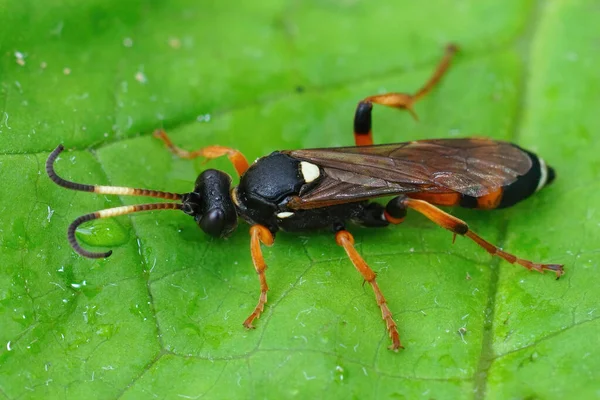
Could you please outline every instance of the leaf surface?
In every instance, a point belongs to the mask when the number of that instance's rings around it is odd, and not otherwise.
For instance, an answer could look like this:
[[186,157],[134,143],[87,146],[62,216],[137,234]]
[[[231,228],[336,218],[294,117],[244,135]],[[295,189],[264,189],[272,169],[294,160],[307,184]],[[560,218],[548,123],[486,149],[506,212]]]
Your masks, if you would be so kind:
[[[326,391],[331,398],[593,398],[599,394],[600,326],[597,318],[599,262],[600,143],[594,138],[600,127],[596,113],[600,89],[597,22],[600,9],[595,1],[433,1],[424,6],[414,2],[321,1],[295,2],[92,1],[0,2],[0,177],[4,188],[0,201],[0,389],[2,398],[233,398],[318,398]],[[77,216],[97,209],[146,202],[142,199],[75,193],[52,184],[44,173],[45,158],[60,142],[68,147],[55,166],[61,175],[74,181],[187,192],[200,171],[211,166],[235,174],[226,160],[188,161],[174,158],[150,133],[163,126],[181,147],[192,149],[211,144],[238,147],[250,161],[277,149],[352,145],[351,122],[356,101],[370,94],[418,90],[440,58],[445,44],[453,41],[462,49],[441,85],[415,107],[421,122],[415,123],[408,114],[378,107],[374,114],[375,141],[381,143],[440,137],[486,136],[512,141],[543,156],[558,172],[556,183],[512,209],[489,212],[451,210],[485,238],[525,258],[565,264],[566,275],[558,281],[494,259],[462,237],[452,247],[450,234],[412,213],[403,225],[380,230],[353,229],[359,250],[375,271],[396,320],[405,349],[396,355],[386,349],[389,341],[372,293],[328,233],[279,234],[273,247],[263,249],[268,266],[269,302],[256,330],[246,331],[241,324],[256,304],[260,287],[249,256],[247,225],[225,241],[209,239],[188,216],[170,211],[140,214],[88,223],[77,234],[87,249],[113,248],[114,254],[106,260],[88,260],[75,255],[64,238],[67,225]]]

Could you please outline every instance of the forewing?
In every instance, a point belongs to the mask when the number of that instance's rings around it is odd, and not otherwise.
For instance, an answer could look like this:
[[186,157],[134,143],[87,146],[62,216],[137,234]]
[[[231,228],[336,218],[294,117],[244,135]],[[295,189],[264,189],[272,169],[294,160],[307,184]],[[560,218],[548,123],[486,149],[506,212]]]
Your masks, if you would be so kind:
[[414,192],[456,192],[475,197],[480,197],[511,183],[530,169],[533,164],[526,152],[513,144],[485,139],[440,139],[371,146],[313,149],[286,151],[291,156],[320,166],[324,173],[318,185],[305,194],[301,194],[302,203],[307,204],[336,203],[389,195]]

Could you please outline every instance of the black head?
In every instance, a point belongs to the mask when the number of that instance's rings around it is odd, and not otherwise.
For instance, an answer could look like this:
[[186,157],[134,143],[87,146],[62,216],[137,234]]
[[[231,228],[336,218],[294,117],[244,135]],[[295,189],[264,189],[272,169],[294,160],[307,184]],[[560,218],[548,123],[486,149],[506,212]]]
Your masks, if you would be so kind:
[[182,210],[187,214],[193,216],[195,220],[204,232],[214,237],[226,237],[232,233],[237,226],[237,212],[230,196],[231,178],[226,173],[213,169],[209,169],[202,172],[198,177],[195,183],[194,191],[183,195],[182,200],[183,206]]

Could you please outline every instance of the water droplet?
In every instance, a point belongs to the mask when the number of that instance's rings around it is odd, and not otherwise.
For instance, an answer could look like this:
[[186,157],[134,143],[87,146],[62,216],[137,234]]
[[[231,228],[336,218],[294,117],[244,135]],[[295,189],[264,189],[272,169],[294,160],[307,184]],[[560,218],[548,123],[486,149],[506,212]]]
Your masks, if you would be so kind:
[[119,223],[113,220],[106,220],[103,219],[94,221],[92,224],[78,228],[76,232],[78,240],[88,245],[96,247],[110,247],[124,245],[129,239],[129,233]]
[[335,366],[334,371],[334,380],[339,383],[344,383],[347,379],[347,373],[345,369],[340,365],[339,364]]

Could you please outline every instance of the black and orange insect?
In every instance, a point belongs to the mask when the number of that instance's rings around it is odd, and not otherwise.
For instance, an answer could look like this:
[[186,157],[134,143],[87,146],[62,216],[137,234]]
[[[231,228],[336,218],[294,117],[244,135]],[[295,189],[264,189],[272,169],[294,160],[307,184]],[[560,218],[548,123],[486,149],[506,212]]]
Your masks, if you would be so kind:
[[[329,229],[363,278],[371,285],[392,343],[389,349],[396,350],[402,347],[397,327],[385,298],[377,284],[376,275],[355,249],[353,235],[345,229],[349,222],[368,227],[382,227],[403,222],[408,209],[413,209],[454,234],[468,237],[489,253],[531,270],[555,272],[558,279],[563,273],[562,265],[535,263],[505,252],[474,233],[465,222],[443,211],[436,206],[457,206],[480,209],[492,209],[509,207],[530,196],[554,180],[556,174],[542,159],[514,144],[482,138],[423,140],[395,144],[373,145],[371,126],[372,104],[378,104],[407,110],[415,116],[412,106],[433,88],[448,68],[457,47],[451,45],[430,80],[415,95],[396,93],[370,96],[359,102],[354,119],[355,147],[309,149],[273,152],[249,165],[246,159],[238,150],[220,146],[210,146],[191,152],[176,147],[162,130],[155,133],[174,154],[186,158],[203,157],[207,159],[227,156],[237,171],[240,181],[238,186],[231,188],[231,177],[222,171],[207,169],[198,176],[193,192],[181,194],[142,189],[79,184],[62,179],[55,172],[53,164],[63,149],[61,144],[48,157],[46,168],[49,177],[57,184],[66,188],[103,194],[143,196],[178,201],[111,208],[84,215],[72,222],[68,229],[68,240],[76,252],[85,257],[101,258],[110,256],[111,252],[95,253],[82,249],[74,235],[78,226],[87,221],[143,211],[170,209],[180,210],[193,217],[202,230],[214,237],[227,237],[236,229],[239,217],[250,224],[250,245],[251,257],[260,282],[260,295],[257,306],[243,324],[247,328],[253,328],[253,323],[261,314],[267,301],[266,267],[260,244],[271,246],[278,231],[297,231]],[[385,206],[370,200],[384,196],[394,196]]]

